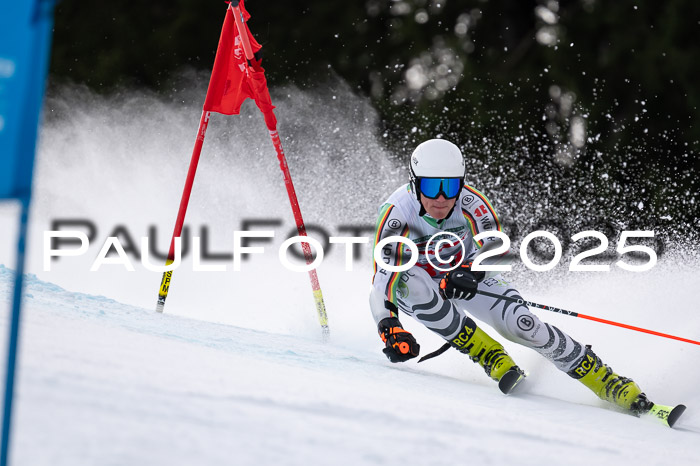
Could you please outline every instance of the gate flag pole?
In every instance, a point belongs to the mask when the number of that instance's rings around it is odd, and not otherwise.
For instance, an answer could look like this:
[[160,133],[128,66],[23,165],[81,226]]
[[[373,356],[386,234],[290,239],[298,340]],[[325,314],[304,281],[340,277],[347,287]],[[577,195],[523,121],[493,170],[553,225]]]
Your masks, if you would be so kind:
[[[169,249],[166,266],[170,266],[173,263],[175,255],[175,239],[180,237],[182,230],[192,188],[202,148],[210,117],[210,112],[203,110],[200,120],[199,126],[187,176],[171,241]],[[166,270],[163,274],[158,296],[156,311],[161,313],[163,312],[173,274],[173,270]]]
[[[250,16],[244,9],[243,1],[233,0],[231,4],[238,33],[238,37],[241,41],[250,70],[252,96],[263,115],[283,173],[285,185],[295,220],[299,236],[307,236],[306,229],[285,155],[277,128],[277,121],[273,111],[273,107],[260,59],[254,51],[254,46],[260,47],[254,39],[246,26],[245,22]],[[328,337],[329,329],[326,309],[316,270],[310,269],[309,274],[316,310],[324,337]],[[308,242],[302,242],[301,244],[305,259],[307,264],[311,264],[314,259]]]
[[[251,17],[245,9],[243,0],[231,0],[228,5],[211,76],[195,145],[166,264],[168,267],[174,262],[175,238],[180,236],[200,154],[211,111],[227,115],[239,114],[242,103],[249,98],[253,99],[261,111],[277,154],[296,224],[299,236],[308,236],[279,135],[276,128],[277,123],[259,54],[261,47],[244,24]],[[328,318],[316,270],[312,269],[309,273],[316,310],[324,337],[329,335]],[[156,310],[162,313],[172,279],[173,270],[164,272],[161,283]],[[308,242],[301,242],[302,247],[307,265],[313,263],[313,256]]]

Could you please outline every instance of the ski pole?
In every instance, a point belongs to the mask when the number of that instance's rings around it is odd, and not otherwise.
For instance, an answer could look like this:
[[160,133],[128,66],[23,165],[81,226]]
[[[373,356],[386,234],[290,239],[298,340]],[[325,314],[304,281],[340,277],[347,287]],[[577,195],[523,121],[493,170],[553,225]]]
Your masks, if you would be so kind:
[[636,331],[693,344],[700,345],[700,341],[697,341],[659,332],[609,320],[570,311],[555,307],[536,303],[519,298],[510,297],[488,292],[487,291],[477,290],[476,293],[486,296],[528,306],[531,306],[536,308],[566,315],[585,319],[606,324],[620,327]]

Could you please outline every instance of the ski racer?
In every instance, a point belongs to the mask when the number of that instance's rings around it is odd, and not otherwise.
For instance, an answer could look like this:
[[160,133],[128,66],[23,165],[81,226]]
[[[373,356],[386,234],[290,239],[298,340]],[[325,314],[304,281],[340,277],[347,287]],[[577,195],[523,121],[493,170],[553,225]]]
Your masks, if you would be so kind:
[[[496,381],[503,392],[507,393],[524,378],[524,373],[506,352],[501,344],[486,333],[468,314],[489,325],[506,339],[533,349],[553,363],[557,368],[583,384],[600,397],[638,416],[649,411],[654,406],[633,380],[617,374],[596,355],[589,346],[583,345],[555,326],[542,321],[524,305],[477,294],[476,290],[485,290],[499,295],[520,298],[518,291],[499,274],[492,276],[470,269],[472,260],[483,245],[497,239],[492,237],[476,244],[473,239],[479,232],[501,230],[499,219],[491,203],[481,192],[465,183],[465,163],[460,148],[446,140],[432,139],[417,146],[410,159],[410,182],[399,187],[380,208],[374,245],[391,236],[405,237],[417,246],[418,256],[416,264],[404,272],[392,272],[375,263],[370,305],[381,338],[385,345],[384,352],[391,362],[404,362],[419,355],[419,346],[412,334],[403,328],[399,320],[399,311],[410,316],[447,341],[453,347],[481,366],[489,377]],[[381,250],[382,265],[399,266],[409,263],[412,253],[407,243],[389,241]],[[439,262],[449,258],[458,266],[450,271],[443,271],[451,265]]]

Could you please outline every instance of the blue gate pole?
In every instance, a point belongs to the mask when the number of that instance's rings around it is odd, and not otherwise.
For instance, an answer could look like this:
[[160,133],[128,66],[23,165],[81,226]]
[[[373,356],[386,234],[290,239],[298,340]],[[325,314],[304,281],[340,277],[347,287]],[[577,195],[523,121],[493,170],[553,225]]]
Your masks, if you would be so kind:
[[29,196],[21,199],[21,215],[17,251],[17,255],[12,310],[7,357],[7,367],[4,402],[4,410],[2,432],[2,442],[0,456],[0,466],[7,466],[9,451],[13,394],[19,332],[21,305],[23,290],[23,277],[24,271],[26,238],[30,200]]

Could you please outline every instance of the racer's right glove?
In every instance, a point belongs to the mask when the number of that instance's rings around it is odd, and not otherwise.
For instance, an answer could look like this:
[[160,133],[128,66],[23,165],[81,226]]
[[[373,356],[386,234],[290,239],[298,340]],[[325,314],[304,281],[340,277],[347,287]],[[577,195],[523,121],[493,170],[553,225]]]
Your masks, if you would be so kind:
[[389,360],[394,363],[399,362],[404,362],[418,356],[420,347],[416,340],[411,333],[403,329],[398,318],[391,317],[381,320],[378,326],[379,334],[386,346],[383,351]]

